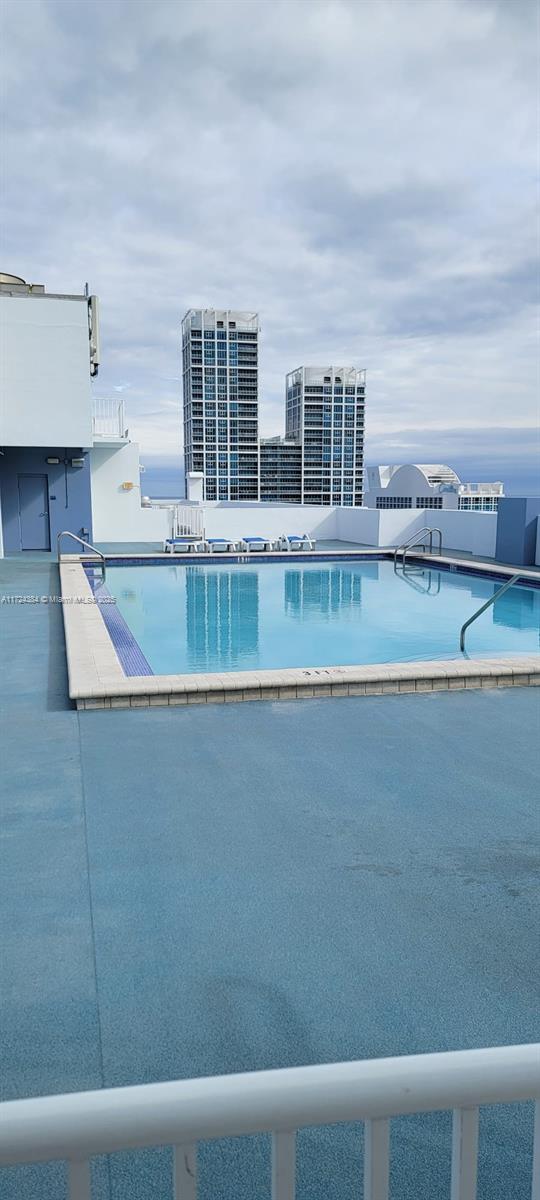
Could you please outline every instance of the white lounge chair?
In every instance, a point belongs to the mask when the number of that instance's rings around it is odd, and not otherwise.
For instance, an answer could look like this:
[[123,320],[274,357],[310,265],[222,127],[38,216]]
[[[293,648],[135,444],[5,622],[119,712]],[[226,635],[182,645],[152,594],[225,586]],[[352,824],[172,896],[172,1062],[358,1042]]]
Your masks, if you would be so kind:
[[282,534],[278,543],[280,550],[301,550],[305,549],[314,550],[315,546],[315,540],[306,533],[302,535],[290,535]]
[[250,552],[254,550],[266,550],[271,551],[274,547],[274,543],[272,539],[260,536],[246,536],[241,539],[240,544],[241,549]]
[[199,536],[188,535],[190,536],[179,536],[168,538],[164,541],[163,548],[164,552],[173,554],[179,552],[186,552],[197,551],[204,546],[204,540]]
[[212,538],[206,538],[204,544],[204,550],[213,553],[220,550],[233,551],[237,551],[239,543],[237,539],[231,539],[220,537],[216,537]]

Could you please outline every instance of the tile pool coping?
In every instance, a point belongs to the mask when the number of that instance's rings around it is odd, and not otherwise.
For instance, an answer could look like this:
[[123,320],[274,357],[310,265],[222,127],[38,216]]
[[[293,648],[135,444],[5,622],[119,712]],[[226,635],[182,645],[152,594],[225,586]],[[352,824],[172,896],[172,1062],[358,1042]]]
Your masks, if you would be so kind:
[[[251,700],[288,700],[350,695],[355,696],[478,688],[540,685],[540,654],[475,659],[424,660],[407,662],[245,671],[204,674],[138,675],[126,676],[93,593],[83,565],[89,557],[62,556],[59,566],[70,697],[79,709],[115,708],[237,702]],[[416,556],[431,566],[443,561],[463,567],[463,560],[427,556]],[[473,561],[476,573],[494,575],[492,565]],[[517,570],[497,565],[496,573],[504,578]],[[523,576],[540,582],[540,573],[523,568]],[[189,558],[207,561],[216,557],[201,554]],[[376,555],[371,551],[352,556],[368,558]],[[379,559],[388,557],[388,551],[376,554]],[[286,552],[281,556],[290,561],[293,556]],[[307,553],[302,558],[313,561],[313,556]]]

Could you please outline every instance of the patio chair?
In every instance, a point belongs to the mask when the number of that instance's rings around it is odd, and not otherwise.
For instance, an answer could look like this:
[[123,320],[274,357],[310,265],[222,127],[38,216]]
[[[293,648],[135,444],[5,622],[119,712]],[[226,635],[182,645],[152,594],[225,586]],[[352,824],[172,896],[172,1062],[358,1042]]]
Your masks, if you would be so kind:
[[163,548],[164,552],[173,554],[177,552],[184,552],[198,551],[204,544],[204,539],[196,535],[190,535],[188,536],[179,536],[168,538],[164,541]]
[[206,538],[204,544],[204,549],[213,554],[216,550],[237,551],[239,543],[238,544],[238,539],[232,539],[220,537],[215,537],[211,538]]
[[279,542],[279,548],[282,550],[301,550],[305,549],[314,550],[315,546],[315,540],[306,533],[302,535],[281,535]]
[[271,538],[259,536],[246,536],[241,539],[240,545],[241,549],[250,552],[254,550],[264,550],[266,549],[270,551],[274,548],[274,543]]

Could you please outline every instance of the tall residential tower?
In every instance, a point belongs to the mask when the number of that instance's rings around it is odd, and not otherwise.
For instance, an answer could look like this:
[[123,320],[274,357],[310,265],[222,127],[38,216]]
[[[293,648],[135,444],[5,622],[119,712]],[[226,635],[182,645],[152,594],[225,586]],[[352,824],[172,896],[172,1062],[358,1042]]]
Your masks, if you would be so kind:
[[186,472],[202,472],[204,476],[203,497],[207,500],[259,500],[258,382],[258,317],[256,313],[205,309],[188,311],[182,323],[183,387],[185,466]]
[[309,504],[359,506],[363,504],[363,460],[365,393],[365,371],[349,367],[301,367],[286,376],[286,439],[302,443],[302,473],[301,502]]

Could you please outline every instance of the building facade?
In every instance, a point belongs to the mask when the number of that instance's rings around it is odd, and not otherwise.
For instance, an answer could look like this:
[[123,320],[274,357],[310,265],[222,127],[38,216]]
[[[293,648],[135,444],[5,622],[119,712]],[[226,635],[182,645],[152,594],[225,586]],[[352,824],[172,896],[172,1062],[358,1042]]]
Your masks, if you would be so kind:
[[87,294],[49,294],[42,284],[29,284],[19,277],[0,273],[0,356],[2,363],[0,405],[0,554],[56,551],[58,533],[68,530],[87,541],[143,541],[166,536],[168,529],[166,515],[141,508],[138,445],[129,440],[121,400],[94,400],[90,383],[97,374],[99,361],[98,300]]
[[286,439],[301,443],[302,449],[301,503],[359,507],[363,502],[364,423],[365,415],[365,371],[349,367],[324,367],[302,366],[286,376]]
[[469,511],[496,512],[499,500],[504,494],[503,482],[483,483],[462,483],[455,471],[445,464],[405,464],[401,465],[384,465],[367,468],[368,488],[365,499],[366,506],[379,509],[449,509]]
[[52,550],[58,533],[67,528],[87,539],[92,528],[91,483],[89,449],[92,444],[91,374],[97,373],[98,357],[97,339],[92,342],[92,309],[95,315],[98,305],[85,294],[49,294],[41,284],[28,284],[17,276],[1,275],[0,280],[0,324],[2,371],[0,406],[0,482],[3,544],[6,552]]
[[203,499],[208,500],[259,500],[258,357],[259,316],[255,313],[208,309],[191,309],[182,321],[184,439],[186,476],[194,471],[203,473]]
[[260,446],[260,501],[300,504],[302,495],[302,442],[277,437],[261,439]]

